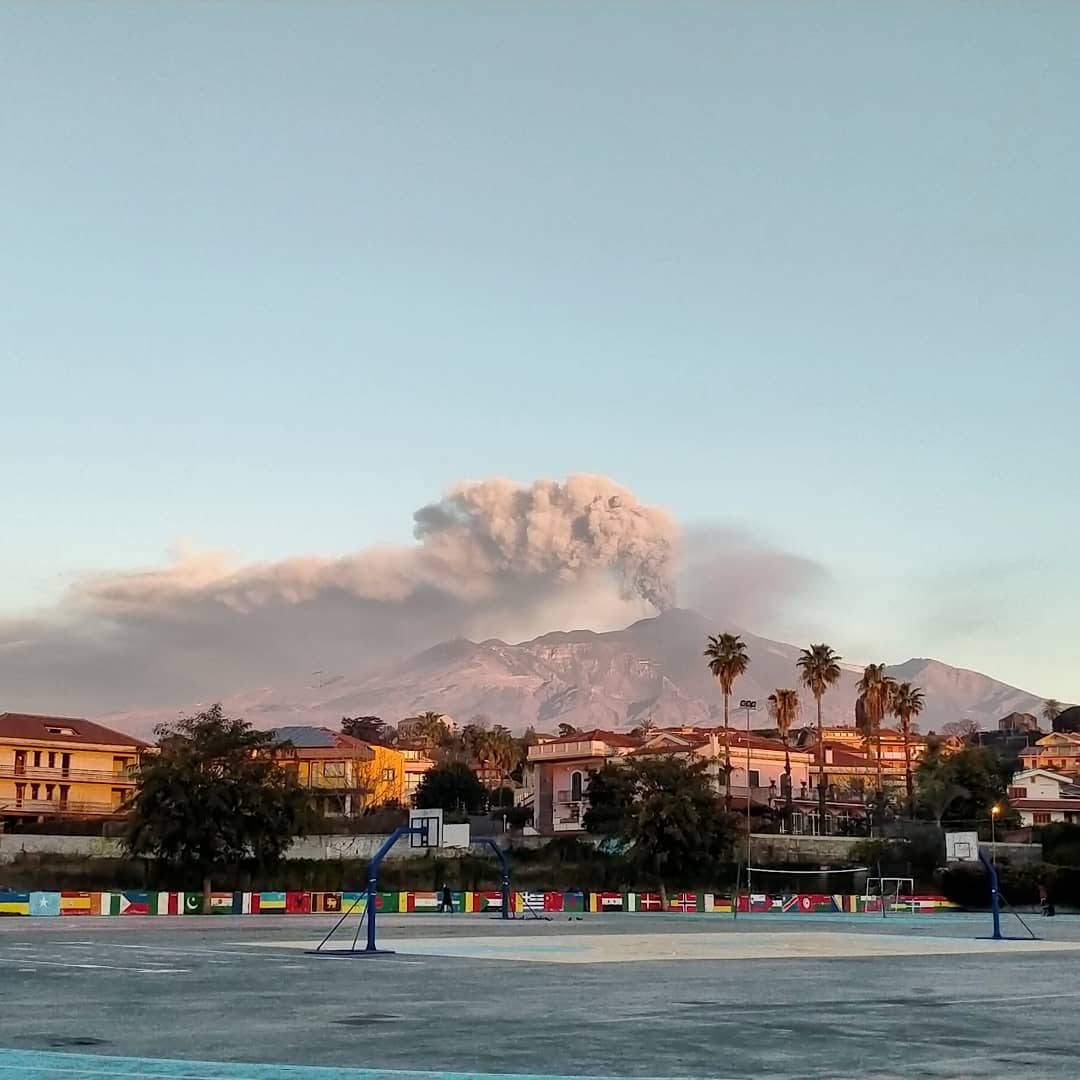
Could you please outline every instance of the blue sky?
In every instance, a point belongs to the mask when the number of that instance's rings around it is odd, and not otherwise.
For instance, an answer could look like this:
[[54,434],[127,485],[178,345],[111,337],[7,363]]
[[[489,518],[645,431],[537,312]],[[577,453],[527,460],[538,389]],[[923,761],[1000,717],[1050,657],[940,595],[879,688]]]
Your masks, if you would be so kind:
[[731,521],[826,568],[826,582],[756,631],[791,638],[827,637],[859,660],[930,654],[1062,699],[1080,699],[1075,634],[1080,575],[1071,541],[1080,526],[1076,298],[1080,293],[1078,6],[1058,3],[591,3],[5,4],[0,12],[0,201],[0,360],[4,422],[1,613],[48,608],[81,573],[159,565],[179,543],[263,560],[409,540],[412,511],[461,479],[605,473],[689,525]]

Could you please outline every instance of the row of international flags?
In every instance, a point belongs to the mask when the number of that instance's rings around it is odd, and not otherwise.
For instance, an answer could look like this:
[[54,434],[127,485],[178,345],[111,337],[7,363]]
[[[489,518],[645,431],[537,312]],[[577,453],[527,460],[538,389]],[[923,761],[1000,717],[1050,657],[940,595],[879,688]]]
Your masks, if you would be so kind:
[[[615,912],[733,913],[733,905],[741,913],[881,913],[883,898],[850,894],[741,894],[738,898],[714,893],[679,892],[663,897],[657,892],[563,892],[515,891],[510,894],[512,913],[523,916]],[[167,891],[77,892],[0,892],[0,916],[183,915],[203,912],[203,893]],[[366,909],[366,891],[261,891],[257,892],[215,892],[210,895],[210,914],[271,914],[360,913]],[[388,913],[435,912],[441,906],[438,892],[399,892],[376,893],[376,911]],[[453,892],[454,911],[467,913],[500,912],[504,901],[500,892]],[[928,912],[956,907],[942,896],[921,896],[885,901],[887,911]]]

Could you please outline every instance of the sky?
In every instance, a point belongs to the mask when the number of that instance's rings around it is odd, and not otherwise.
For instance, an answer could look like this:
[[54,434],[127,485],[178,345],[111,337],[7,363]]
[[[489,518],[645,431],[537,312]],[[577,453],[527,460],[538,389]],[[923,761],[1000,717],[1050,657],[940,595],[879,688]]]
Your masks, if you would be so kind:
[[[217,587],[236,567],[391,550],[413,546],[414,512],[470,481],[608,476],[643,506],[667,513],[692,555],[730,567],[679,597],[785,641],[827,640],[857,662],[929,656],[986,672],[1045,697],[1080,700],[1075,630],[1080,595],[1076,296],[1080,295],[1079,6],[1059,3],[610,2],[568,3],[41,3],[12,0],[0,7],[0,396],[4,421],[0,547],[0,709],[86,699],[86,712],[191,689],[154,672],[188,665],[158,625],[141,625],[131,658],[101,583],[182,565],[185,600],[228,607],[228,627],[214,626],[215,680],[228,680],[231,650],[252,651],[241,609]],[[256,640],[302,641],[311,598],[285,592]],[[583,604],[543,606],[544,615],[600,624],[624,615],[581,583]],[[767,600],[724,609],[730,581],[744,579],[748,551]],[[201,626],[185,615],[187,648]],[[106,675],[94,649],[113,648]]]

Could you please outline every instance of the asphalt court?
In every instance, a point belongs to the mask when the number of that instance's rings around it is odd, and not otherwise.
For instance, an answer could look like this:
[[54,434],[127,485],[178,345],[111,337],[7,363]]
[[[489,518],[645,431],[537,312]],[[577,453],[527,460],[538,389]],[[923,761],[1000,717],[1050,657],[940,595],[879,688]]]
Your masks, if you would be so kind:
[[1080,998],[1074,973],[1080,941],[1080,918],[1028,919],[1044,941],[982,941],[989,917],[945,914],[929,916],[762,917],[605,915],[547,922],[507,922],[482,916],[387,916],[380,920],[380,944],[397,952],[371,958],[320,958],[306,953],[334,923],[331,917],[0,919],[0,973],[7,991],[0,1019],[0,1080],[389,1080],[415,1077],[699,1077],[822,1078],[1075,1076],[1080,1044],[1070,1019]]

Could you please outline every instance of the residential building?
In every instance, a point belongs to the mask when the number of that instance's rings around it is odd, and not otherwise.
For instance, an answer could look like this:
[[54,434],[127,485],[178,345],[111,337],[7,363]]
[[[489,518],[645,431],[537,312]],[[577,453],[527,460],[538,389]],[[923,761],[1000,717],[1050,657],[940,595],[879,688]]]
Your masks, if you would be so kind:
[[1080,823],[1080,786],[1075,777],[1062,774],[1046,768],[1037,768],[1022,771],[1014,775],[1009,790],[1009,804],[1019,813],[1022,825],[1027,826],[1047,825],[1056,822]]
[[134,792],[140,759],[151,744],[85,719],[7,712],[0,714],[0,822],[82,818],[104,818],[118,813]]
[[[832,787],[843,786],[855,788],[876,785],[878,764],[876,741],[870,741],[861,729],[849,726],[825,726],[823,730],[824,758],[826,782]],[[891,728],[882,728],[880,733],[881,741],[881,768],[883,780],[889,786],[904,785],[906,769],[903,733]],[[815,764],[811,772],[811,788],[817,785],[817,728],[807,726],[795,733],[794,743],[812,755]],[[913,768],[927,751],[928,743],[926,737],[912,733],[908,740],[908,750]]]
[[415,804],[415,796],[424,776],[435,764],[425,749],[417,747],[396,747],[403,758],[404,785],[403,790],[403,802],[410,806]]
[[998,732],[1009,734],[1036,733],[1040,731],[1038,721],[1034,714],[1014,712],[998,720]]
[[312,805],[316,811],[329,816],[351,816],[378,806],[404,803],[406,778],[405,755],[400,750],[371,743],[329,728],[302,726],[287,726],[273,729],[273,736],[284,746],[275,751],[275,758],[310,792]]
[[1080,777],[1080,734],[1068,732],[1052,732],[1037,740],[1033,746],[1029,747],[1020,754],[1020,761],[1024,770],[1045,769],[1073,777]]
[[630,751],[640,747],[644,741],[638,736],[597,729],[586,732],[574,733],[529,747],[528,761],[533,766],[534,796],[533,827],[542,834],[582,832],[584,828],[583,819],[587,803],[587,791],[589,774],[600,769],[606,762],[623,760]]

